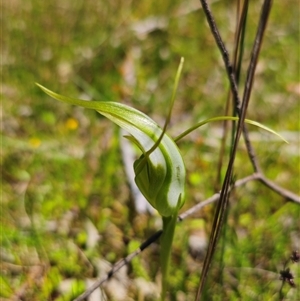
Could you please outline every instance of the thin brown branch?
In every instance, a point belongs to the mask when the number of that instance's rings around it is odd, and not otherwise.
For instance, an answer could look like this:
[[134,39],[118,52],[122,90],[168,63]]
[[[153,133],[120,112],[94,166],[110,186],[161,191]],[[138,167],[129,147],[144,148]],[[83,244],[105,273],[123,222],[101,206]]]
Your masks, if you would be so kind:
[[[244,43],[246,27],[247,18],[249,2],[248,0],[245,0],[242,9],[240,22],[238,27],[237,36],[238,40],[236,42],[236,48],[234,54],[234,61],[233,65],[234,67],[237,84],[238,87],[240,81],[241,67],[243,58],[244,48]],[[251,163],[253,168],[254,172],[259,172],[260,168],[259,164],[256,158],[254,150],[250,141],[248,129],[246,125],[244,125],[243,130],[243,134],[248,154]],[[242,102],[244,104],[244,98]]]
[[288,200],[292,201],[296,203],[300,204],[300,196],[286,189],[281,187],[272,181],[266,178],[264,175],[260,174],[259,175],[259,181],[281,196]]
[[242,105],[241,107],[236,83],[235,74],[231,64],[227,50],[220,35],[212,14],[205,0],[200,0],[212,33],[221,52],[229,79],[234,99],[236,106],[236,110],[239,116],[239,120],[230,158],[227,169],[221,192],[220,199],[217,205],[214,217],[208,248],[204,262],[202,272],[196,297],[196,301],[200,300],[204,287],[212,260],[220,235],[227,209],[229,197],[228,193],[233,172],[233,168],[238,145],[240,137],[243,131],[245,138],[249,156],[256,172],[258,171],[258,167],[250,141],[244,127],[244,122],[250,97],[254,74],[263,35],[271,6],[272,1],[268,0],[264,1],[262,12],[253,50],[250,65],[248,72],[244,96]]
[[[245,84],[243,99],[242,111],[242,115],[246,115],[247,110],[252,90],[254,79],[255,72],[262,43],[264,34],[269,16],[271,9],[272,4],[273,0],[265,0],[263,4],[262,10],[259,23],[258,28],[251,55],[251,58],[247,73],[247,76]],[[245,126],[243,131],[244,137],[248,152],[249,157],[252,164],[255,172],[260,171],[259,165],[255,155],[255,153],[250,141],[248,133]]]
[[104,278],[98,280],[89,288],[82,294],[73,301],[80,301],[88,297],[95,290],[108,280],[118,271],[124,266],[128,264],[132,259],[138,255],[146,248],[160,237],[162,233],[162,230],[159,230],[141,244],[139,248],[130,254],[126,257],[120,260],[116,263],[114,265],[110,271],[108,272]]
[[226,70],[228,75],[232,93],[235,101],[236,109],[239,116],[240,114],[241,105],[240,98],[238,93],[238,89],[235,78],[235,73],[232,65],[230,59],[229,54],[223,42],[213,17],[208,6],[207,2],[204,0],[200,0],[204,12],[207,18],[207,22],[208,22],[212,33],[215,39],[217,45],[223,58]]
[[[247,17],[248,7],[249,1],[245,0],[243,4],[242,10],[240,14],[240,1],[237,2],[237,16],[235,40],[234,45],[235,45],[234,49],[233,60],[233,68],[235,73],[236,83],[237,87],[239,85],[241,69],[241,64],[243,56],[244,42],[245,32]],[[217,173],[215,187],[219,186],[221,182],[221,172],[223,164],[225,151],[225,144],[226,146],[228,127],[229,121],[223,121],[223,131],[221,143],[220,147],[218,164],[217,169]],[[232,90],[230,89],[227,97],[225,111],[225,115],[229,114],[230,101],[232,97]],[[235,122],[232,122],[232,141],[234,136],[235,130]],[[237,114],[236,109],[235,108],[231,115],[235,116]],[[254,165],[255,173],[259,169]]]
[[238,143],[241,133],[243,122],[245,117],[241,113],[240,100],[236,83],[234,70],[230,61],[229,55],[221,37],[211,12],[205,0],[200,0],[209,26],[222,55],[227,73],[229,78],[232,93],[236,106],[236,110],[239,116],[238,126],[230,158],[222,188],[220,198],[215,211],[211,234],[203,266],[200,280],[196,296],[196,301],[200,300],[201,295],[205,284],[208,272],[216,247],[221,230],[228,202],[228,194],[233,170],[233,166]]

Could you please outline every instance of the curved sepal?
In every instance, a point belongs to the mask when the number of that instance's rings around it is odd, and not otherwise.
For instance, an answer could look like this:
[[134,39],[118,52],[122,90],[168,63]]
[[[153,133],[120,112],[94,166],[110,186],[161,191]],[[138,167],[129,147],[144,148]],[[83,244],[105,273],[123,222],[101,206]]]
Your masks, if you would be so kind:
[[[136,176],[135,179],[137,185],[150,204],[163,216],[170,216],[183,205],[184,200],[185,174],[185,168],[182,157],[176,144],[153,120],[143,113],[129,106],[120,103],[104,101],[87,101],[64,96],[55,93],[39,84],[37,84],[45,93],[54,98],[63,102],[95,110],[109,119],[127,131],[134,137],[132,141],[138,144],[144,154],[135,162],[134,167]],[[152,149],[152,147],[160,140],[158,146]],[[178,207],[178,199],[181,203]]]

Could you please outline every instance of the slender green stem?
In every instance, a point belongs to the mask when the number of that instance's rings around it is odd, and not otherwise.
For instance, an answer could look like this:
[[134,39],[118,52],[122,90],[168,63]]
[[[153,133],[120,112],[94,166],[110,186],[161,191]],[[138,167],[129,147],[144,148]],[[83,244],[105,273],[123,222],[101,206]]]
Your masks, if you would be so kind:
[[174,215],[167,217],[162,217],[163,223],[163,232],[161,238],[161,248],[160,255],[162,274],[162,285],[161,300],[163,301],[165,300],[168,288],[169,280],[169,266],[170,261],[172,244],[174,236],[175,229],[177,221],[178,212],[177,211]]

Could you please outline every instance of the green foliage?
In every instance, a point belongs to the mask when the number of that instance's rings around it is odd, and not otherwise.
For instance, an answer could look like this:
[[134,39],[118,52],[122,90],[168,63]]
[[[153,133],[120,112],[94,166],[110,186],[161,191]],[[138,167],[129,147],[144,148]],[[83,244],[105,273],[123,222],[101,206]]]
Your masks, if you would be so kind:
[[[169,283],[169,269],[173,238],[177,221],[178,213],[185,201],[185,178],[186,172],[182,157],[175,143],[165,132],[170,119],[180,75],[183,65],[183,58],[182,58],[175,78],[175,82],[168,115],[162,130],[151,118],[139,111],[123,104],[114,102],[94,101],[87,101],[63,96],[53,92],[37,83],[42,90],[50,96],[66,103],[76,105],[95,110],[112,121],[132,135],[125,137],[131,141],[142,151],[142,155],[133,163],[136,184],[146,199],[158,213],[162,216],[163,222],[163,232],[161,238],[161,244],[160,259],[162,274],[162,287],[161,300],[165,300]],[[176,142],[199,127],[211,121],[228,120],[238,120],[237,117],[215,117],[196,124],[175,138]],[[245,122],[258,126],[280,137],[285,141],[279,134],[256,122],[245,119]],[[109,257],[110,261],[115,259],[113,254]]]
[[[199,5],[191,2],[163,1],[157,3],[146,1],[28,1],[3,1],[3,14],[11,17],[3,19],[3,48],[2,123],[2,150],[1,157],[2,179],[1,220],[1,278],[4,297],[11,298],[25,288],[23,299],[32,301],[64,298],[63,294],[56,290],[60,282],[73,270],[77,280],[94,277],[97,272],[93,259],[105,257],[110,252],[116,260],[123,257],[127,247],[121,238],[132,237],[141,241],[157,229],[154,217],[137,216],[131,205],[129,192],[123,170],[119,151],[118,132],[113,126],[95,113],[65,106],[50,100],[33,83],[39,81],[66,95],[78,95],[124,101],[152,116],[156,120],[164,120],[166,104],[173,86],[173,74],[180,56],[185,56],[186,60],[169,133],[173,138],[196,121],[212,116],[222,115],[227,85],[223,66]],[[286,145],[274,140],[272,136],[251,128],[254,145],[262,168],[267,176],[288,189],[297,192],[299,185],[299,157],[298,144],[299,118],[298,1],[290,0],[288,9],[284,1],[274,3],[259,62],[248,118],[267,124],[278,131],[289,131],[284,134],[290,144]],[[297,224],[299,213],[296,206],[285,205],[285,201],[258,183],[252,183],[236,192],[230,212],[232,218],[228,224],[230,236],[226,242],[225,274],[230,270],[236,277],[229,286],[217,285],[213,276],[219,272],[219,261],[215,262],[209,284],[213,289],[207,296],[213,300],[252,300],[251,293],[263,292],[265,300],[278,297],[278,273],[289,251],[293,249],[299,228]],[[185,162],[188,177],[185,209],[213,194],[219,143],[219,124],[204,128],[179,143]],[[179,275],[177,283],[184,295],[184,300],[193,300],[202,263],[195,262],[187,250],[187,244],[175,239],[172,271],[185,268],[186,276],[182,284]],[[233,27],[236,2],[214,1],[212,7],[228,48],[233,44]],[[161,16],[167,19],[166,27],[138,36],[132,27],[149,16]],[[92,221],[102,238],[93,250],[87,249],[79,235],[83,230],[86,216]],[[127,54],[131,54],[136,72],[136,82],[134,88],[124,84],[120,71]],[[142,257],[153,283],[157,278],[159,265],[155,248],[151,249]],[[251,5],[245,50],[246,64],[250,54],[246,51],[252,43],[258,12],[255,0]],[[238,177],[247,175],[251,168],[247,161],[242,143],[234,171]],[[37,264],[47,266],[40,278],[28,283],[31,269],[26,268]],[[52,250],[64,250],[68,239],[80,248],[58,253],[55,263],[48,265]],[[205,218],[210,229],[211,207],[207,207],[196,215]],[[76,217],[60,232],[70,213]],[[255,268],[261,264],[265,272],[260,275]],[[36,257],[36,250],[42,250],[46,256]],[[63,263],[72,258],[71,269]],[[87,83],[94,91],[85,90],[83,83]],[[286,284],[284,294],[294,290]],[[33,227],[28,218],[28,213],[33,215]],[[78,252],[83,255],[78,262]],[[300,283],[295,272],[295,282]],[[77,292],[83,289],[80,283]]]

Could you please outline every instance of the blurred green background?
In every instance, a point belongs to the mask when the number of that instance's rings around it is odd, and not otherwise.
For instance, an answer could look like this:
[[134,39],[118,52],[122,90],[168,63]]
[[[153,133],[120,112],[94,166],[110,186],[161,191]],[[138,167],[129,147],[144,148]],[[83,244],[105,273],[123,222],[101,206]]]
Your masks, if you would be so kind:
[[[113,1],[69,0],[59,1],[13,0],[1,2],[2,16],[1,52],[2,144],[1,160],[2,182],[1,207],[1,300],[71,300],[86,288],[86,279],[97,277],[105,270],[102,264],[114,263],[160,227],[158,216],[136,213],[122,164],[118,128],[94,112],[62,104],[43,94],[34,84],[38,82],[52,90],[68,96],[125,102],[146,113],[159,123],[163,124],[172,90],[175,73],[181,56],[186,58],[169,132],[174,137],[196,121],[223,114],[227,96],[228,84],[222,60],[208,27],[199,1]],[[236,190],[232,197],[223,249],[216,257],[206,292],[206,300],[270,300],[278,297],[281,283],[279,273],[292,250],[299,247],[299,206],[288,202],[256,181]],[[274,2],[257,69],[248,117],[264,124],[281,133],[290,143],[286,145],[272,136],[255,128],[249,128],[258,159],[266,175],[280,185],[299,195],[299,96],[300,92],[299,69],[299,3],[295,0]],[[185,210],[214,193],[221,131],[220,124],[211,124],[198,130],[179,144],[187,169],[188,178]],[[212,217],[212,205],[179,225],[176,234],[173,255],[171,300],[193,300],[202,266],[201,258],[196,260],[189,251],[189,235],[209,236]],[[101,293],[109,295],[109,300],[156,300],[159,281],[158,248],[155,244],[129,266],[117,280],[117,289],[124,288],[123,299],[114,295],[108,284]],[[211,6],[226,46],[233,51],[237,1],[212,1]],[[245,45],[243,79],[245,74],[260,12],[261,1],[251,1]],[[235,170],[236,180],[252,172],[243,143],[241,143]],[[296,290],[285,285],[282,293],[297,301]],[[148,293],[137,284],[141,278],[154,294]],[[291,267],[299,286],[299,265]]]

